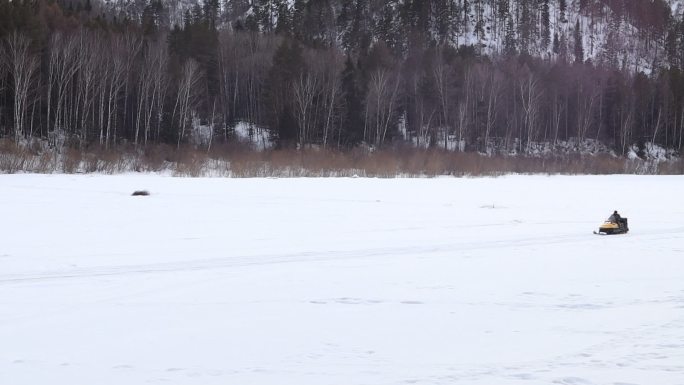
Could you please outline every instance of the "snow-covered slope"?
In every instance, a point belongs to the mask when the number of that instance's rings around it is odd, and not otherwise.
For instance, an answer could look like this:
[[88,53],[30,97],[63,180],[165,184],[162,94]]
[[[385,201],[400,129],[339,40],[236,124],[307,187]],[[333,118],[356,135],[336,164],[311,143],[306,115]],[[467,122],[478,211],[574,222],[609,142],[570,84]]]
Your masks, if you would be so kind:
[[[643,18],[645,25],[636,25],[634,19],[639,16],[620,10],[625,8],[619,2],[603,0],[587,0],[583,9],[580,0],[565,0],[566,9],[561,9],[560,0],[548,0],[549,21],[548,36],[544,39],[543,2],[527,2],[528,14],[521,10],[524,2],[507,1],[508,12],[501,11],[502,0],[471,0],[465,9],[465,2],[453,1],[448,29],[453,31],[448,40],[455,45],[473,45],[483,54],[500,54],[505,51],[507,24],[509,20],[514,30],[511,36],[516,42],[518,49],[543,58],[556,58],[567,55],[568,60],[574,60],[575,35],[576,27],[579,23],[585,60],[606,64],[630,71],[650,72],[655,68],[669,65],[665,50],[668,22],[657,16],[661,11],[653,0],[640,10],[651,14]],[[364,25],[375,41],[384,40],[380,30],[388,29],[405,38],[408,26],[403,25],[402,9],[419,8],[404,0],[389,0],[383,4],[370,2],[352,2],[351,8],[358,7],[358,15],[363,15],[364,20],[358,22],[351,18],[345,24],[338,19],[342,12],[344,1],[334,0],[323,6],[338,21],[338,25],[325,25],[320,27],[333,29],[332,36],[342,36],[345,30]],[[253,13],[257,3],[274,10],[278,9],[280,3],[286,4],[293,13],[294,1],[252,2],[234,0],[220,3],[225,21],[243,19]],[[203,0],[168,0],[163,3],[166,22],[176,25],[182,24],[185,12],[203,4]],[[147,2],[128,0],[103,0],[105,8],[139,21]],[[432,23],[429,29],[435,40],[440,12],[438,2],[430,2],[426,12],[430,13],[428,24]],[[663,4],[670,7],[672,17],[681,21],[684,5],[683,0],[666,0]],[[390,8],[390,26],[383,25],[386,16],[384,7]],[[525,18],[529,19],[529,36],[524,37]],[[275,11],[271,16],[274,22],[279,18]],[[555,34],[558,38],[557,47],[553,44]],[[322,24],[330,24],[319,19]],[[530,43],[523,43],[528,38]]]
[[668,0],[669,5],[670,4],[673,14],[673,15],[680,16],[684,13],[684,1],[682,0]]
[[[68,176],[0,175],[0,199],[3,215],[0,225],[0,383],[16,385],[251,384],[255,385],[460,384],[478,385],[621,384],[681,385],[684,368],[684,209],[680,204],[683,177],[505,177],[493,179],[250,179],[177,179],[152,176]],[[630,219],[631,234],[604,238],[590,233],[615,208]],[[131,191],[148,188],[151,197],[130,197]]]
[[[651,36],[651,32],[637,26],[625,14],[619,15],[603,1],[587,1],[586,9],[581,9],[579,0],[566,0],[566,10],[561,10],[559,1],[549,1],[549,40],[545,42],[542,37],[533,35],[529,46],[525,50],[534,56],[545,58],[557,58],[564,55],[570,60],[574,60],[575,33],[578,23],[584,54],[584,60],[589,60],[597,64],[602,63],[633,72],[644,72],[649,73],[655,68],[668,65],[663,42]],[[502,23],[494,2],[486,2],[481,13],[485,26],[483,34],[477,34],[473,28],[467,33],[460,33],[455,38],[457,44],[472,44],[481,48],[484,54],[500,54],[504,52],[506,28]],[[521,2],[512,1],[509,6],[511,18],[515,25],[515,37],[519,50],[522,37]],[[668,0],[674,16],[680,15],[684,9],[682,0]],[[535,8],[533,24],[542,24],[541,11]],[[477,20],[477,10],[473,7],[469,16],[471,20]],[[559,50],[554,52],[554,34],[558,36]]]

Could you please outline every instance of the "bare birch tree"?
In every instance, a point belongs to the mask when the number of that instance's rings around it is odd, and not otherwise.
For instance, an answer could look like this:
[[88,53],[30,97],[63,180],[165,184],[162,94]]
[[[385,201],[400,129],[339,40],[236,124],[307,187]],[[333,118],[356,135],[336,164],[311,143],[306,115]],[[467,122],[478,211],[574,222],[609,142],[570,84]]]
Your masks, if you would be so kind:
[[313,119],[313,109],[314,99],[318,90],[318,79],[315,73],[309,71],[305,71],[300,74],[299,78],[293,83],[293,92],[296,115],[299,127],[298,138],[298,143],[301,149],[307,144],[312,131],[311,123]]
[[[67,115],[65,112],[69,108],[68,103],[68,92],[81,63],[78,57],[79,48],[77,39],[72,39],[71,36],[66,36],[61,33],[55,33],[50,40],[49,46],[50,52],[48,66],[47,103],[48,122],[52,121],[51,129],[48,129],[48,134],[52,145],[56,145],[58,133],[67,129],[66,125]],[[56,94],[55,104],[53,107],[53,92]],[[51,116],[54,108],[54,120]]]
[[145,145],[150,135],[151,125],[151,121],[153,113],[156,109],[157,120],[156,135],[156,139],[159,140],[159,133],[162,122],[166,95],[168,88],[167,77],[167,69],[169,57],[168,48],[163,39],[159,39],[152,48],[154,54],[153,66],[154,70],[153,74],[152,95],[152,100],[148,108],[147,120],[145,126]]
[[154,71],[153,60],[153,55],[151,52],[150,42],[146,41],[143,50],[143,60],[141,69],[136,86],[137,94],[137,101],[135,121],[134,144],[136,147],[139,143],[140,132],[142,126],[144,132],[147,132],[147,128],[146,124],[148,123],[147,114],[149,110],[148,107],[150,103],[150,97],[153,81],[153,75],[152,71]]
[[580,144],[586,138],[593,121],[596,102],[599,96],[599,91],[597,87],[593,85],[587,84],[581,79],[578,86],[577,99],[577,137]]
[[335,50],[330,50],[326,55],[322,61],[319,61],[323,75],[323,81],[322,100],[325,106],[325,121],[323,125],[322,139],[323,147],[326,148],[331,134],[336,111],[339,107],[339,104],[342,99],[341,91],[341,75],[344,63],[343,58]]
[[619,133],[620,147],[622,154],[625,154],[629,145],[631,141],[631,137],[634,117],[633,114],[633,110],[632,106],[628,106],[628,108],[621,109],[620,114],[620,122]]
[[236,39],[232,31],[226,30],[222,30],[219,35],[218,57],[219,63],[219,77],[220,85],[219,90],[220,106],[223,116],[223,124],[224,140],[227,140],[229,118],[236,112],[239,92],[239,78],[236,66],[239,53],[238,52],[239,44],[236,43]]
[[372,124],[373,132],[372,130],[373,138],[369,137],[376,147],[383,144],[385,140],[387,132],[394,116],[400,81],[400,76],[389,69],[383,68],[378,68],[370,74],[370,85],[367,103],[366,121]]
[[[8,69],[7,68],[9,64],[6,56],[6,51],[0,45],[0,96],[4,93],[8,79],[7,78]],[[3,118],[4,108],[0,105],[0,126],[2,126],[4,117]],[[2,130],[0,130],[0,135],[2,134]]]
[[684,132],[684,106],[680,106],[680,112],[678,136],[678,142],[677,147],[681,152],[684,141],[683,143]]
[[177,146],[179,147],[184,138],[188,123],[191,119],[191,115],[196,97],[195,89],[201,78],[198,64],[192,59],[188,59],[183,66],[176,99],[173,115],[175,117],[177,111],[178,127],[178,139]]
[[491,135],[494,129],[498,115],[499,109],[499,99],[503,86],[503,75],[495,68],[491,67],[488,79],[487,106],[485,137],[484,144],[485,142],[485,150],[488,154],[491,152],[491,148],[489,144]]
[[151,123],[155,108],[163,106],[163,96],[165,92],[166,85],[164,80],[168,58],[168,52],[166,44],[162,39],[147,41],[143,56],[142,67],[138,77],[137,92],[138,96],[136,112],[134,141],[135,145],[139,144],[141,128],[142,127],[143,141],[146,145],[151,131]]
[[30,48],[31,42],[27,36],[19,32],[14,31],[6,40],[6,45],[4,59],[7,63],[6,66],[9,70],[12,80],[14,95],[14,135],[17,142],[23,137],[27,111],[28,107],[28,100],[38,67],[39,63],[37,56],[32,53]]
[[451,131],[451,94],[453,87],[452,72],[452,68],[445,62],[442,47],[437,50],[435,64],[433,68],[433,74],[436,86],[440,104],[440,113],[441,127],[443,130],[444,149],[448,149],[448,138]]
[[106,116],[106,108],[108,105],[109,86],[112,74],[112,67],[110,60],[110,54],[100,47],[99,48],[99,54],[96,59],[98,72],[97,103],[97,126],[99,130],[98,141],[100,146],[104,144],[105,136],[105,128],[107,123]]
[[124,50],[123,50],[125,66],[124,67],[124,102],[123,119],[124,127],[128,126],[130,121],[128,115],[128,102],[130,95],[129,91],[132,83],[132,79],[135,74],[133,70],[135,63],[142,48],[142,39],[135,34],[126,32],[123,36],[122,39]]
[[88,118],[95,115],[93,108],[95,96],[98,92],[98,88],[102,86],[101,82],[97,78],[99,72],[98,67],[100,63],[99,57],[100,51],[98,48],[99,42],[99,36],[82,29],[79,33],[79,47],[80,53],[79,58],[81,61],[78,82],[79,80],[78,95],[80,110],[80,127],[81,133],[80,137],[82,146],[86,144],[88,140]]
[[122,38],[117,36],[112,39],[112,48],[109,54],[107,65],[108,79],[106,101],[107,106],[106,117],[106,125],[100,128],[100,145],[104,144],[106,148],[109,148],[111,140],[115,140],[117,103],[119,99],[120,93],[126,82],[125,74],[126,70],[126,52],[127,50],[126,43]]
[[473,81],[472,70],[468,67],[465,71],[463,86],[463,92],[458,104],[458,151],[464,151],[465,149],[464,143],[468,128],[469,120],[469,110],[472,96]]
[[526,152],[531,153],[531,143],[535,140],[535,136],[538,125],[538,118],[540,107],[540,101],[542,97],[542,90],[539,84],[539,78],[527,70],[526,72],[519,81],[519,92],[521,99],[521,104],[523,115],[523,126],[526,132]]

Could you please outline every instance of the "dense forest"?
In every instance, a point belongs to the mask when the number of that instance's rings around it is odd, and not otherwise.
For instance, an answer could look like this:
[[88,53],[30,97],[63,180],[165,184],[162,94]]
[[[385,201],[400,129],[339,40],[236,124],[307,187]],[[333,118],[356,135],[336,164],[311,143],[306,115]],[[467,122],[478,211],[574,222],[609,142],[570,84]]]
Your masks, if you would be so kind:
[[684,22],[675,1],[651,0],[349,0],[198,0],[194,1],[0,0],[0,136],[21,143],[38,138],[53,147],[113,147],[124,143],[140,147],[163,143],[178,146],[187,143],[204,146],[236,140],[235,127],[246,125],[282,148],[324,147],[346,150],[360,145],[379,147],[397,144],[486,153],[531,153],[563,143],[601,142],[622,155],[633,147],[652,143],[679,151],[684,143]]

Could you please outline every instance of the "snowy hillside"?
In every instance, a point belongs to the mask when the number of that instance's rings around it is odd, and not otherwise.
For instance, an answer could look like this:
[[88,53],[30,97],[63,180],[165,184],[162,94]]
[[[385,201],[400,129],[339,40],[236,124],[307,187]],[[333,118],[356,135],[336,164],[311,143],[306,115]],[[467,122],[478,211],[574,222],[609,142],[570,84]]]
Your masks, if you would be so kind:
[[[440,41],[440,28],[447,32],[447,38],[454,46],[473,45],[483,54],[504,54],[509,21],[513,29],[511,37],[516,40],[518,50],[543,58],[557,58],[564,55],[574,61],[574,35],[579,24],[585,60],[606,64],[630,71],[651,72],[653,68],[668,65],[664,35],[671,20],[660,18],[658,4],[669,6],[671,13],[668,18],[680,20],[684,11],[684,2],[680,0],[663,0],[653,1],[638,9],[650,15],[642,15],[645,21],[638,25],[634,14],[629,14],[628,7],[621,2],[605,0],[548,0],[538,1],[473,0],[469,1],[427,2],[431,38]],[[367,18],[363,22],[376,41],[388,40],[383,31],[387,27],[395,34],[406,28],[402,9],[420,8],[410,0],[391,0],[378,5],[359,0],[349,2],[331,1],[322,6],[314,2],[287,0],[261,0],[250,2],[238,0],[216,2],[220,7],[224,22],[229,23],[251,17],[261,9],[268,13],[271,21],[277,25],[281,3],[291,12],[305,12],[295,8],[301,6],[305,10],[318,9],[318,12],[328,12],[335,23],[319,26],[338,38],[335,44],[344,44],[344,36],[358,21],[344,20],[345,7],[355,9]],[[192,14],[194,8],[200,9],[206,2],[201,0],[171,0],[162,2],[167,21],[173,25],[182,25],[185,13]],[[133,19],[140,20],[148,1],[105,0],[105,7]],[[548,8],[548,27],[545,26],[545,7]],[[446,11],[449,15],[445,21],[438,20]],[[444,28],[437,25],[442,22],[448,23]],[[312,32],[325,34],[320,30]]]
[[682,0],[668,0],[669,5],[670,4],[673,14],[673,15],[677,16],[681,15],[684,11],[684,1]]
[[[578,27],[584,53],[583,59],[605,64],[630,71],[650,73],[653,68],[669,65],[665,52],[664,40],[648,36],[659,28],[666,28],[669,20],[662,19],[663,25],[657,25],[656,17],[649,15],[647,19],[655,24],[649,25],[639,25],[621,9],[620,2],[569,0],[538,1],[540,5],[529,12],[530,23],[540,26],[538,32],[533,29],[529,36],[525,37],[525,19],[524,2],[508,2],[510,23],[513,27],[512,37],[516,40],[519,49],[538,57],[556,59],[563,55],[576,61],[575,50],[575,35]],[[497,6],[502,2],[490,1],[473,1],[468,16],[472,28],[460,28],[453,38],[456,45],[464,44],[479,47],[484,54],[502,55],[506,50],[507,18],[501,16],[501,11]],[[680,19],[683,11],[682,0],[669,0],[665,3],[671,7],[671,16]],[[548,32],[544,27],[544,4],[548,4],[549,22]],[[654,4],[652,8],[644,7],[649,12],[659,12]],[[484,26],[478,29],[478,23]],[[529,38],[529,43],[523,43]]]
[[[632,384],[681,385],[684,367],[684,213],[678,193],[684,189],[682,177],[505,177],[493,179],[177,179],[146,175],[108,177],[15,175],[0,177],[0,199],[6,220],[0,222],[0,383],[16,385],[115,385],[170,384],[335,385],[341,384],[596,385]],[[592,235],[592,230],[616,208],[630,219],[631,234],[611,237]],[[153,194],[148,197],[131,197],[130,192],[145,188]]]

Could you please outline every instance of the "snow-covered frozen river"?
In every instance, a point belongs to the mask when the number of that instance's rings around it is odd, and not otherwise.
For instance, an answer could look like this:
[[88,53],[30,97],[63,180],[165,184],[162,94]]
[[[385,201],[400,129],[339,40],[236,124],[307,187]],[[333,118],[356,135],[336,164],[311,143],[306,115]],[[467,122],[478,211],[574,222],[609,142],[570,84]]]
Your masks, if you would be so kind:
[[[684,177],[617,176],[575,177],[518,176],[475,179],[181,179],[151,175],[87,176],[1,175],[0,180],[0,385],[136,385],[140,384],[335,385],[453,384],[684,385]],[[615,208],[630,220],[630,234],[617,236],[596,236],[591,233]],[[150,197],[130,197],[139,188],[151,191]]]

